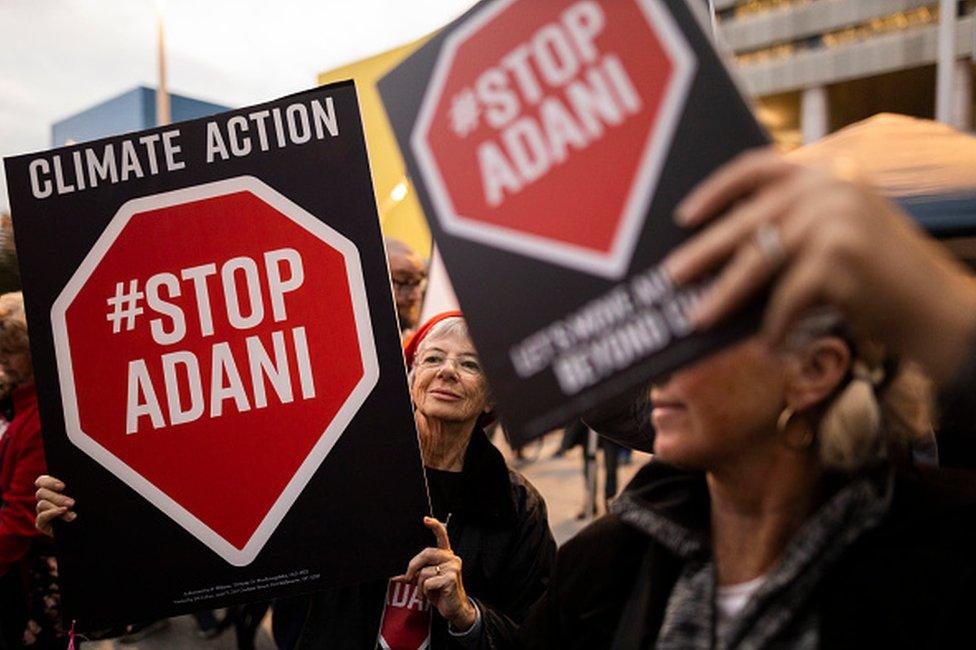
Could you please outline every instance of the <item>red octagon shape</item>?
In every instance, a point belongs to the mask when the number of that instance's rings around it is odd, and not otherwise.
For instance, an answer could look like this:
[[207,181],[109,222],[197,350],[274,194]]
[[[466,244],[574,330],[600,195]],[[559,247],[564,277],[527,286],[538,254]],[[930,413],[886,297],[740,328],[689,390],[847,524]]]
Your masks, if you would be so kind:
[[[241,567],[252,562],[377,383],[379,372],[359,254],[352,242],[256,178],[245,176],[131,200],[122,206],[53,305],[52,321],[67,433],[73,443],[230,563]],[[113,306],[136,280],[139,304]],[[175,341],[179,328],[173,310],[182,312],[183,336]],[[131,318],[116,315],[133,306]]]
[[451,234],[604,277],[617,278],[626,272],[672,141],[696,67],[695,55],[662,0],[501,0],[486,7],[445,38],[410,139],[442,229]]

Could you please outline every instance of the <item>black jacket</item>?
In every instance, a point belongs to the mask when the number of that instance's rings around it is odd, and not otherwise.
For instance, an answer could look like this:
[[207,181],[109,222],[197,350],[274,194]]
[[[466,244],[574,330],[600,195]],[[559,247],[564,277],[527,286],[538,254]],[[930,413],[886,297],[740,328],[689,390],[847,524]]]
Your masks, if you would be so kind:
[[[940,648],[973,646],[976,637],[970,617],[976,606],[976,475],[961,471],[914,469],[896,474],[891,508],[880,526],[864,534],[826,574],[810,600],[819,613],[820,643],[824,648]],[[643,649],[653,647],[673,587],[682,569],[682,561],[668,549],[611,514],[593,523],[559,550],[548,594],[537,604],[523,626],[520,646],[535,649]],[[667,480],[687,487],[691,499],[708,499],[700,475],[696,477],[659,463],[651,463],[637,475],[628,490]]]
[[[465,501],[461,512],[453,512],[448,529],[453,550],[462,560],[462,574],[466,592],[478,604],[486,631],[501,644],[514,645],[516,628],[545,590],[555,556],[555,543],[549,528],[545,504],[538,492],[524,477],[507,467],[501,454],[480,429],[474,432],[465,456],[462,483]],[[273,619],[275,638],[280,648],[368,650],[375,647],[387,586],[385,580],[276,602]],[[434,611],[431,649],[452,647],[446,624]]]

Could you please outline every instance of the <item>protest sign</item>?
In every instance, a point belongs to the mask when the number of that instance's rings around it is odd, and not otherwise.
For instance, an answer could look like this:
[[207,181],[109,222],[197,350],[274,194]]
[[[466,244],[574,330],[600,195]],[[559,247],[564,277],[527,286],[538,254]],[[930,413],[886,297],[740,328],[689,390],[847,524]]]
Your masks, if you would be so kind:
[[88,629],[396,575],[427,540],[421,519],[427,508],[420,459],[354,86],[349,81],[209,118],[5,160],[49,466],[77,502],[78,519],[56,529],[66,613]]
[[559,1],[501,0],[479,3],[381,80],[380,92],[500,406],[502,421],[521,440],[544,433],[603,401],[699,357],[755,328],[757,311],[751,308],[737,323],[704,335],[692,333],[685,314],[702,287],[674,288],[657,265],[666,253],[690,234],[674,225],[671,214],[676,202],[712,170],[741,151],[767,142],[689,7],[681,0]]

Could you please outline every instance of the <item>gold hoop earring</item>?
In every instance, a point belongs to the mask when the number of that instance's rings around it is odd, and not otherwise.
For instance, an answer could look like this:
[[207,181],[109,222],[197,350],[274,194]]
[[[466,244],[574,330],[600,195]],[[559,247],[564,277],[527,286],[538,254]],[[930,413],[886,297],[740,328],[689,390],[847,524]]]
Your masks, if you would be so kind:
[[790,406],[786,406],[780,414],[777,420],[777,430],[780,434],[784,434],[791,420],[795,414],[795,409]]
[[795,451],[801,451],[809,448],[813,441],[813,431],[808,428],[804,428],[801,432],[799,437],[791,435],[789,431],[790,424],[797,412],[790,406],[786,406],[780,414],[777,420],[777,431],[781,435],[784,445],[788,448]]

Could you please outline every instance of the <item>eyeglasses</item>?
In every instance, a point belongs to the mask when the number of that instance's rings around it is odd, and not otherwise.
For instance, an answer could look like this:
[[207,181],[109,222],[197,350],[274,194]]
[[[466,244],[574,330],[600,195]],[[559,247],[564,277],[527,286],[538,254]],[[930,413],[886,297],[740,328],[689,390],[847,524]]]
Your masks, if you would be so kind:
[[399,293],[409,293],[416,289],[423,291],[427,282],[427,278],[423,276],[418,277],[403,278],[393,277],[392,282],[395,291]]
[[435,351],[431,351],[424,354],[420,359],[419,366],[425,369],[439,369],[444,366],[450,361],[458,372],[472,376],[482,374],[482,369],[478,361],[473,356],[452,356]]

